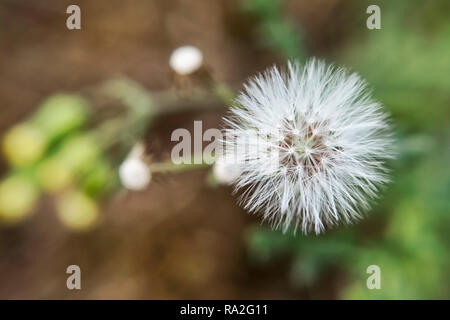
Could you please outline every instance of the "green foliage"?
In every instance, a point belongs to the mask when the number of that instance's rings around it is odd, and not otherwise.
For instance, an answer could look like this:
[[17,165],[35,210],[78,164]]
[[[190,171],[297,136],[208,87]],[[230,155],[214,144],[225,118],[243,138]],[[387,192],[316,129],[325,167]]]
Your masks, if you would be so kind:
[[305,55],[301,40],[302,36],[300,30],[289,20],[285,16],[283,12],[283,0],[243,0],[241,4],[243,10],[256,18],[258,22],[259,37],[262,44],[272,49],[284,58],[289,59],[294,58],[299,59],[303,59]]
[[[450,22],[448,10],[443,14],[444,7],[449,8],[445,1],[415,2],[398,1],[386,3],[381,7],[382,15],[382,29],[374,31],[365,29],[360,36],[362,39],[353,43],[342,55],[342,62],[361,74],[373,86],[375,95],[381,100],[392,113],[397,123],[406,128],[416,130],[431,129],[437,126],[442,127],[450,118],[450,108],[446,107],[450,102],[450,44],[448,40],[450,35]],[[428,26],[432,19],[433,27]],[[422,10],[416,10],[419,5]]]

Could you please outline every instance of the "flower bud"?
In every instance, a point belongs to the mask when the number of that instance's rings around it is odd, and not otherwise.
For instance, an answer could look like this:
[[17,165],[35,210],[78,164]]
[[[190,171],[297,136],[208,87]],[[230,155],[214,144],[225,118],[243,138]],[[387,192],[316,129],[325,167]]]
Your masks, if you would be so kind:
[[4,136],[2,146],[3,152],[8,162],[12,165],[18,167],[22,167],[30,165],[34,163],[42,156],[45,151],[46,145],[46,137],[43,132],[30,123],[24,123],[13,126]]
[[0,221],[7,224],[13,224],[22,221],[32,210],[39,196],[39,192],[36,186],[30,178],[24,175],[19,175],[18,174],[10,176],[0,183]]
[[147,187],[151,180],[151,172],[149,167],[143,160],[143,147],[141,144],[137,144],[132,150],[128,156],[123,162],[120,166],[119,171],[119,177],[122,184],[126,189],[133,190],[142,190]]
[[203,60],[203,55],[201,51],[197,47],[191,46],[183,46],[174,50],[171,55],[169,62],[170,66],[177,74],[182,75],[187,75],[192,73],[198,70],[202,66]]
[[241,174],[241,170],[239,164],[235,163],[230,157],[219,157],[216,161],[213,167],[213,171],[214,177],[219,183],[224,184],[231,184],[237,180]]
[[57,204],[57,214],[63,224],[70,229],[76,231],[85,231],[91,229],[97,222],[99,218],[99,211],[97,203],[81,191],[71,190],[62,195]]

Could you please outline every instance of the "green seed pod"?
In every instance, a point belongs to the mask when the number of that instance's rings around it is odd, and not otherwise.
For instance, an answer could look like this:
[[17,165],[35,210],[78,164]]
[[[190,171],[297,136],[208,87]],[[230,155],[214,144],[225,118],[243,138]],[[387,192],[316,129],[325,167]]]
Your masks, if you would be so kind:
[[47,137],[42,131],[31,123],[26,122],[14,126],[9,130],[3,138],[2,147],[3,152],[8,162],[12,165],[18,167],[22,167],[30,165],[36,162],[44,153],[47,145]]
[[107,193],[115,187],[118,183],[117,177],[116,173],[108,162],[104,159],[99,159],[89,171],[84,178],[82,182],[82,187],[85,192],[89,195],[95,198],[100,197]]
[[1,182],[0,183],[0,221],[5,224],[15,224],[25,219],[33,208],[39,196],[39,190],[33,181],[27,176],[23,174],[13,174]]
[[31,120],[40,130],[44,132],[50,141],[53,141],[82,126],[85,122],[87,118],[89,107],[89,102],[79,95],[69,94],[55,94],[44,101],[38,110],[33,116]]
[[46,191],[50,193],[56,193],[66,189],[80,179],[86,174],[92,170],[92,168],[97,162],[101,154],[100,148],[92,135],[82,133],[68,138],[53,155],[39,163],[36,170],[36,177],[41,187]]
[[39,160],[53,141],[82,126],[86,120],[89,107],[88,102],[79,95],[60,94],[52,96],[45,101],[34,115],[27,121],[14,126],[4,135],[2,146],[3,152],[11,165],[18,167],[30,166]]
[[53,193],[58,192],[66,188],[72,184],[74,180],[74,172],[57,156],[53,156],[45,160],[37,166],[36,175],[38,181],[40,185],[46,192]]
[[57,208],[57,214],[63,224],[68,228],[75,231],[87,231],[95,226],[99,219],[99,209],[97,203],[81,191],[72,190],[65,193],[58,199]]
[[57,156],[68,168],[77,174],[82,174],[89,170],[92,166],[94,162],[96,162],[101,153],[101,148],[95,139],[95,137],[89,134],[78,134],[65,142]]

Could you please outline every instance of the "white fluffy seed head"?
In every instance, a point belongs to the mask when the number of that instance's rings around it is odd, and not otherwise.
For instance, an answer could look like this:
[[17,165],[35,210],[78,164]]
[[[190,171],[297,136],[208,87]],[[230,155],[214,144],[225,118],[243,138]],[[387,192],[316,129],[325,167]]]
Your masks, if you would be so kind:
[[391,133],[387,115],[381,111],[382,106],[371,98],[364,81],[356,73],[350,74],[343,69],[327,65],[323,62],[312,59],[303,67],[295,63],[289,63],[286,73],[274,67],[250,80],[238,97],[229,117],[224,120],[229,128],[225,130],[225,156],[234,156],[242,172],[235,182],[236,189],[243,191],[240,201],[247,210],[260,213],[276,228],[281,228],[285,233],[291,226],[295,232],[299,227],[303,233],[314,232],[318,234],[330,227],[343,223],[352,223],[370,208],[370,201],[376,197],[380,187],[388,181],[385,161],[393,157]]
[[201,51],[197,47],[193,46],[183,46],[178,48],[173,51],[170,57],[169,64],[172,69],[178,74],[183,75],[187,75],[192,73],[198,70],[202,66],[203,60],[203,55]]
[[122,163],[119,168],[119,177],[122,184],[126,189],[138,191],[143,190],[148,186],[151,180],[151,173],[150,169],[146,163],[142,159],[144,149],[142,144],[136,144],[126,159]]

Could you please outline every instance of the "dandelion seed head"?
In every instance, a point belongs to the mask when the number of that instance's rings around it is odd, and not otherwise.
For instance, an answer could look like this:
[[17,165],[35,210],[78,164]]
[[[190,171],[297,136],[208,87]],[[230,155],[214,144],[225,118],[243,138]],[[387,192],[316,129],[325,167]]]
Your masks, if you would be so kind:
[[250,80],[238,97],[230,115],[224,119],[228,127],[225,131],[226,138],[224,142],[225,154],[229,156],[233,155],[242,172],[235,181],[235,190],[242,190],[240,201],[246,210],[259,213],[276,228],[286,231],[290,228],[299,229],[305,233],[314,232],[318,234],[330,227],[343,223],[351,223],[361,218],[362,214],[369,209],[371,200],[377,197],[380,187],[389,181],[385,161],[393,157],[391,132],[387,115],[382,110],[381,104],[372,99],[364,80],[355,73],[351,74],[344,69],[328,66],[322,61],[312,59],[303,67],[296,63],[289,63],[285,73],[275,66]]

